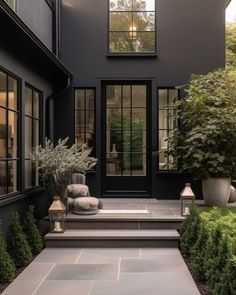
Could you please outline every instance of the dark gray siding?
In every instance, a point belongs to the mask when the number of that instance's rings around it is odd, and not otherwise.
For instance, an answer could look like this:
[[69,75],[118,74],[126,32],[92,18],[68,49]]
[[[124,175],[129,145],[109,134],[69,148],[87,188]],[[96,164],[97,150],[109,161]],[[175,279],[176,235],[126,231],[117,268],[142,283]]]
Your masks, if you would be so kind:
[[[205,73],[211,70],[224,66],[225,60],[225,18],[225,3],[221,0],[156,0],[157,20],[157,57],[107,57],[108,0],[62,0],[61,25],[61,46],[62,60],[68,67],[74,75],[74,87],[96,87],[97,95],[97,123],[97,157],[101,156],[100,144],[101,132],[101,80],[112,79],[152,79],[152,143],[153,149],[157,149],[157,112],[156,91],[157,87],[164,87],[180,85],[186,82],[192,73]],[[152,195],[161,198],[175,198],[179,193],[186,179],[178,174],[157,174],[156,158],[152,157],[152,166],[154,172],[152,178]],[[64,100],[64,105],[67,111],[64,117],[64,121],[55,126],[58,130],[57,134],[73,137],[73,130],[71,126],[74,117],[73,108],[68,111],[68,105],[73,106],[73,97],[71,96],[72,101]],[[100,163],[97,167],[97,175],[89,176],[88,180],[92,185],[92,191],[98,195],[100,194]],[[200,195],[200,187],[196,185],[197,190]],[[62,100],[59,108],[64,108]]]
[[16,12],[21,19],[26,23],[42,42],[51,50],[53,46],[53,14],[51,9],[46,0],[17,0]]
[[[21,79],[21,83],[22,87],[21,91],[22,101],[22,107],[24,100],[24,88],[25,82],[29,83],[33,86],[37,88],[42,91],[43,95],[43,115],[45,115],[46,98],[50,95],[53,91],[52,87],[47,80],[43,78],[42,72],[38,72],[32,65],[25,60],[10,54],[7,50],[0,49],[0,66],[4,68]],[[36,205],[36,212],[39,217],[44,217],[47,213],[47,201],[43,189],[40,189],[29,192],[24,192],[15,196],[10,197],[4,200],[0,198],[0,220],[4,220],[3,225],[3,229],[5,233],[8,227],[11,216],[10,212],[11,213],[14,209],[23,214],[30,204]],[[22,132],[19,136],[19,138],[22,138],[22,148],[21,150],[23,156],[24,152],[24,121],[22,115]],[[22,177],[22,181],[24,184],[24,177],[23,160],[22,162],[20,174]],[[45,133],[44,126],[43,127],[43,137]]]

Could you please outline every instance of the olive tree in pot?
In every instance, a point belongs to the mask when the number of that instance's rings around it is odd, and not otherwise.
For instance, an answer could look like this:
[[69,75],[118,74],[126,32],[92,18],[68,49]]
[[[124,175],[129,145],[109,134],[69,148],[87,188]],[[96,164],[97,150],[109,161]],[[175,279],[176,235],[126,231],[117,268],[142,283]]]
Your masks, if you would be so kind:
[[223,206],[227,204],[229,197],[231,183],[231,179],[236,173],[236,76],[235,72],[230,72],[224,69],[219,69],[204,75],[193,74],[188,84],[184,86],[186,96],[178,101],[172,106],[181,125],[177,128],[168,139],[170,149],[165,153],[177,161],[181,171],[190,175],[196,179],[202,179],[203,196],[207,205]]
[[33,152],[31,159],[37,163],[39,172],[45,179],[47,184],[50,188],[51,197],[55,196],[55,195],[59,196],[67,208],[67,204],[66,189],[70,182],[72,173],[80,173],[85,174],[87,170],[91,169],[97,163],[97,159],[90,156],[92,149],[87,147],[86,145],[78,146],[76,143],[69,147],[67,144],[68,138],[63,139],[59,139],[57,145],[54,145],[50,140],[46,139],[45,140],[44,146],[37,146]]

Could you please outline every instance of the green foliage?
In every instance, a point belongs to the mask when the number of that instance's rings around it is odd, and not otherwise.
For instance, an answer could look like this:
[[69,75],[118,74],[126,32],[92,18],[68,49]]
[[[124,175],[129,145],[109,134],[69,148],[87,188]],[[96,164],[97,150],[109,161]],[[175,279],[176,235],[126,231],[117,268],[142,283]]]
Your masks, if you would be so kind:
[[[184,246],[188,245],[191,248],[186,249],[190,252],[190,260],[193,271],[197,274],[200,280],[207,281],[207,284],[213,295],[236,295],[236,226],[236,221],[235,208],[209,208],[205,207],[201,208],[197,207],[185,221],[180,231],[182,242],[184,239]],[[193,234],[194,227],[197,227],[195,223],[197,220],[199,223],[197,234],[197,238],[194,243],[189,243],[190,240]],[[196,220],[196,211],[198,211],[198,217]],[[191,217],[192,213],[194,216]]]
[[231,69],[236,69],[236,17],[233,22],[229,23],[226,24],[226,66]]
[[206,249],[209,238],[209,232],[203,222],[200,223],[200,228],[198,233],[198,237],[196,243],[191,250],[191,265],[193,270],[197,275],[199,279],[199,280],[204,281],[206,280],[204,268],[205,260],[205,249]]
[[19,214],[17,212],[13,212],[12,215],[12,219],[8,236],[8,251],[12,258],[17,268],[18,267],[22,267],[26,265],[31,261],[32,257],[32,253],[26,238],[25,234],[21,225],[20,222]]
[[64,139],[60,139],[55,147],[49,139],[45,139],[44,147],[40,145],[41,146],[36,147],[32,155],[32,160],[38,162],[39,168],[38,168],[41,175],[48,179],[51,184],[51,190],[54,192],[53,195],[57,195],[64,199],[65,190],[70,181],[71,174],[76,172],[84,174],[86,173],[86,171],[96,165],[97,159],[89,156],[91,153],[92,149],[87,147],[86,145],[80,146],[75,144],[70,147],[67,146],[68,138]]
[[209,282],[208,283],[214,292],[215,290],[216,292],[217,288],[216,282],[219,282],[221,279],[222,274],[224,269],[225,268],[230,255],[230,253],[228,243],[226,239],[225,238],[221,239],[218,245],[217,257],[214,257],[214,263],[212,263],[211,267],[211,271],[210,269],[208,274],[209,278]]
[[6,246],[5,239],[2,232],[0,230],[0,283],[8,282],[9,281],[14,278],[15,274],[15,266],[13,261],[7,251]]
[[186,97],[178,101],[171,106],[181,123],[182,128],[175,129],[173,133],[168,139],[170,148],[166,152],[166,156],[170,156],[178,162],[181,171],[189,174],[196,178],[221,177],[230,177],[236,174],[236,132],[236,72],[228,71],[224,69],[219,69],[204,75],[192,75],[189,83],[185,87]]
[[32,254],[35,255],[39,253],[42,250],[43,246],[43,240],[38,228],[36,224],[36,220],[34,218],[34,207],[32,206],[30,206],[28,212],[26,212],[26,216],[24,222],[24,232],[25,232],[28,243],[31,249]]
[[199,214],[197,210],[193,208],[189,217],[188,218],[187,224],[184,231],[182,229],[182,236],[181,234],[180,244],[181,248],[184,252],[187,257],[188,255],[189,257],[192,246],[195,244],[197,238],[197,234],[200,226],[200,219]]

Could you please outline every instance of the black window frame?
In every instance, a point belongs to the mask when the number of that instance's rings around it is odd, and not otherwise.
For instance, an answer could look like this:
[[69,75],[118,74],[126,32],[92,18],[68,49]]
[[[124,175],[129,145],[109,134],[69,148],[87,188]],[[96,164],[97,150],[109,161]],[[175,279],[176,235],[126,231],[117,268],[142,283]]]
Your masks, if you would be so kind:
[[[107,0],[107,15],[108,13],[107,20],[107,57],[118,56],[125,56],[129,57],[136,56],[156,57],[157,55],[157,17],[156,0],[154,0],[154,11],[150,11],[126,10],[114,11],[110,10],[110,1],[112,0]],[[113,12],[124,12],[124,13],[128,12],[135,13],[150,12],[154,13],[154,18],[155,16],[154,23],[154,31],[136,31],[137,33],[140,32],[153,32],[155,40],[154,41],[154,51],[138,51],[140,52],[132,51],[120,51],[114,52],[110,51],[110,32],[134,32],[132,31],[122,31],[110,30],[110,13],[112,13]],[[133,20],[133,15],[132,18]]]
[[[20,155],[22,155],[21,136],[21,114],[22,116],[21,99],[20,95],[21,93],[21,79],[17,76],[11,72],[4,68],[0,66],[0,72],[4,73],[6,75],[7,81],[7,86],[6,91],[7,95],[6,100],[7,105],[5,106],[0,105],[0,108],[5,109],[7,113],[6,122],[6,131],[7,135],[6,146],[6,151],[8,151],[8,141],[9,143],[8,136],[9,132],[8,131],[8,119],[8,115],[9,111],[14,113],[18,115],[17,120],[17,139],[16,143],[17,147],[17,155],[16,157],[8,158],[8,157],[1,159],[0,157],[0,161],[6,161],[7,163],[7,183],[9,182],[9,178],[8,162],[11,161],[16,161],[17,163],[16,174],[17,172],[16,179],[16,191],[12,192],[8,192],[8,185],[5,187],[7,187],[6,192],[5,194],[0,195],[0,201],[6,198],[9,198],[16,195],[21,193],[22,189],[22,177],[20,172],[21,170],[21,159]],[[16,80],[17,84],[17,110],[12,109],[8,107],[9,95],[9,77],[10,77]]]
[[[84,117],[86,121],[86,111],[89,110],[93,110],[94,122],[93,131],[94,129],[93,140],[94,144],[92,152],[92,156],[95,156],[96,154],[96,88],[94,87],[75,87],[74,90],[74,142],[76,142],[76,111],[79,110],[84,112]],[[76,108],[76,102],[75,104],[76,95],[76,91],[79,90],[83,90],[84,92],[84,108]],[[86,108],[86,90],[92,90],[93,92],[94,103],[93,104],[93,108]],[[84,131],[84,143],[86,143],[86,128],[85,126],[83,133]],[[95,170],[95,167],[91,169],[92,171]]]
[[[24,94],[24,98],[26,95],[26,88],[29,88],[32,92],[32,116],[29,115],[25,113],[25,98],[24,100],[24,112],[23,116],[24,120],[24,129],[25,127],[25,119],[26,117],[31,119],[32,123],[32,131],[31,138],[32,150],[34,147],[34,139],[35,137],[34,132],[35,134],[34,125],[34,121],[38,121],[39,125],[39,145],[42,144],[43,140],[43,92],[34,86],[27,82],[25,82]],[[26,161],[31,161],[31,159],[30,158],[26,158],[25,151],[25,146],[24,147],[23,163],[24,167],[24,180],[23,187],[25,191],[29,191],[34,190],[40,187],[42,187],[42,184],[40,180],[40,176],[39,175],[38,183],[37,185],[33,185],[30,187],[26,187],[25,183],[25,179],[26,165],[25,166]],[[39,114],[38,118],[34,117],[34,93],[38,93],[39,95]],[[25,139],[25,128],[24,130],[24,139]],[[25,140],[24,140],[24,144],[25,144]]]
[[[169,136],[169,132],[174,129],[169,128],[169,112],[167,112],[167,128],[159,128],[159,111],[164,110],[166,110],[166,108],[163,109],[159,107],[160,103],[159,102],[159,90],[166,90],[167,92],[167,99],[168,105],[170,104],[169,101],[169,90],[176,90],[177,92],[177,98],[179,101],[180,97],[180,90],[173,86],[169,86],[167,87],[158,87],[157,90],[157,140],[158,152],[159,150],[160,143],[159,136],[159,132],[162,131],[167,131],[167,136]],[[169,158],[168,161],[168,169],[160,169],[160,157],[158,153],[157,160],[157,173],[169,174],[174,173],[179,173],[179,169],[178,164],[177,162],[177,167],[174,169],[169,169]],[[177,119],[176,124],[177,122],[177,128],[179,128],[179,122]],[[169,149],[169,145],[167,141],[167,149]]]

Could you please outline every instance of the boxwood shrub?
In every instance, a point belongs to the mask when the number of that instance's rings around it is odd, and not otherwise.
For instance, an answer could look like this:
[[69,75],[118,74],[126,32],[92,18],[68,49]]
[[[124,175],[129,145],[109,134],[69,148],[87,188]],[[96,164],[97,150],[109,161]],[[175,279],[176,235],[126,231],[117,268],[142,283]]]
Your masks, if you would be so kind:
[[229,295],[236,294],[236,212],[236,208],[195,207],[191,210],[191,214],[184,221],[180,230],[180,246],[184,254],[189,257],[192,269],[201,281],[205,281],[214,295]]

